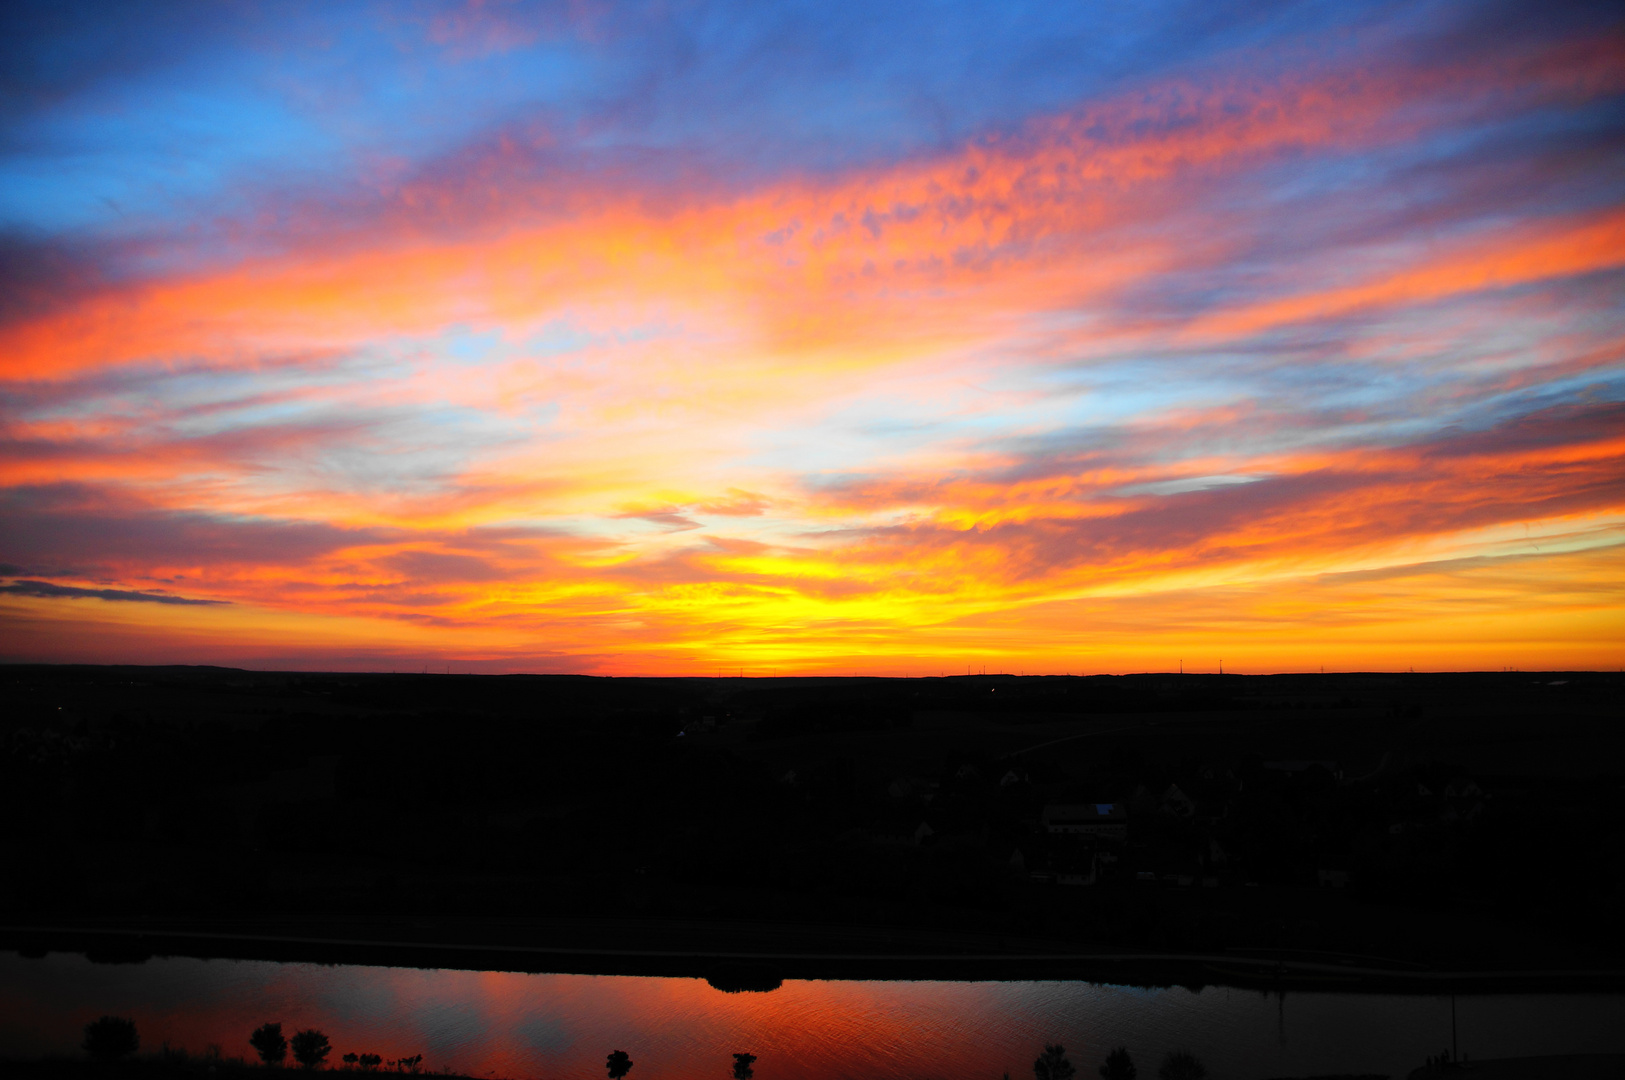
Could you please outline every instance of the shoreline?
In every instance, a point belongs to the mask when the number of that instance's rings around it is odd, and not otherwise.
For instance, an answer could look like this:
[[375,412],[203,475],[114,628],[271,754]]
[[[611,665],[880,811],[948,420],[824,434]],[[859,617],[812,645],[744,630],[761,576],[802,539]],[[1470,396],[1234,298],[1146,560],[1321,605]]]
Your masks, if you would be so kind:
[[[645,933],[654,928],[669,947],[618,948],[591,937],[617,928],[609,924],[548,925],[550,941],[448,941],[376,934],[358,937],[133,926],[0,926],[0,949],[34,959],[55,951],[84,955],[94,963],[139,963],[155,956],[512,972],[705,978],[716,981],[771,984],[784,979],[999,981],[1062,980],[1145,986],[1222,986],[1254,990],[1399,993],[1625,992],[1625,969],[1439,970],[1366,965],[1357,956],[1329,962],[1286,950],[1270,956],[1248,955],[1262,949],[1217,954],[1133,952],[983,951],[930,952],[900,948],[899,935],[884,935],[892,948],[851,950],[852,938],[813,928],[796,928],[791,948],[728,948],[726,928],[694,924],[632,925]],[[576,931],[573,945],[560,942],[560,929]],[[845,944],[847,951],[819,947]],[[964,945],[986,944],[968,937]]]

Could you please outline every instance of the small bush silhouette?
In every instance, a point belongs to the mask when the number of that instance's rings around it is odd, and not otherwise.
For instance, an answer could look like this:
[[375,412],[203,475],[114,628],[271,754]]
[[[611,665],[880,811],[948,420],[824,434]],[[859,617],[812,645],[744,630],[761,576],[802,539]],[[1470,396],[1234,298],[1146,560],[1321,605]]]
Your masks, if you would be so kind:
[[367,1071],[376,1071],[381,1065],[383,1061],[381,1055],[370,1053],[364,1053],[359,1056],[359,1065],[362,1070]]
[[1119,1046],[1110,1052],[1098,1070],[1103,1080],[1136,1080],[1137,1071],[1126,1048]]
[[1057,1044],[1046,1044],[1043,1052],[1035,1061],[1033,1067],[1036,1080],[1070,1080],[1075,1074],[1075,1068],[1065,1056],[1064,1046]]
[[253,1032],[249,1040],[260,1058],[267,1065],[278,1065],[287,1057],[287,1041],[282,1032],[280,1023],[266,1023]]
[[753,1074],[752,1066],[758,1058],[754,1054],[748,1053],[733,1053],[734,1061],[732,1071],[732,1080],[752,1080]]
[[93,1059],[113,1061],[133,1053],[139,1049],[139,1037],[133,1020],[111,1016],[104,1016],[85,1026],[83,1048]]
[[628,1054],[621,1050],[616,1050],[608,1054],[606,1066],[610,1080],[620,1080],[625,1077],[632,1067],[633,1063]]
[[1165,1057],[1158,1070],[1159,1080],[1204,1080],[1207,1074],[1205,1067],[1194,1055],[1186,1051],[1180,1050],[1171,1052]]
[[317,1029],[306,1029],[295,1033],[289,1044],[296,1061],[307,1070],[314,1070],[323,1062],[330,1052],[331,1048],[328,1037]]

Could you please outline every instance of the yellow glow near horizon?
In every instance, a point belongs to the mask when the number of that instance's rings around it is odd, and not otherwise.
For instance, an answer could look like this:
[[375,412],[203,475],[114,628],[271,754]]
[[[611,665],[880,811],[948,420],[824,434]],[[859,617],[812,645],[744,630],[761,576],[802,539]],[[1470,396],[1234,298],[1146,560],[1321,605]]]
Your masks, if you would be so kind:
[[[731,668],[915,674],[972,663],[1026,671],[1171,669],[1179,658],[1224,657],[1231,669],[1605,667],[1625,662],[1620,581],[1625,579],[1625,214],[1596,161],[1569,143],[1625,92],[1625,39],[1615,33],[1458,49],[1447,62],[1350,57],[1300,42],[1277,69],[1225,52],[1209,68],[1028,110],[1006,122],[828,166],[710,172],[618,158],[516,150],[510,130],[459,145],[361,212],[339,195],[284,200],[203,240],[165,219],[106,243],[108,268],[19,303],[0,320],[3,659],[187,660],[329,668],[458,663],[482,669],[681,674]],[[1505,132],[1498,117],[1532,125],[1569,117],[1543,153],[1508,163],[1463,149]]]

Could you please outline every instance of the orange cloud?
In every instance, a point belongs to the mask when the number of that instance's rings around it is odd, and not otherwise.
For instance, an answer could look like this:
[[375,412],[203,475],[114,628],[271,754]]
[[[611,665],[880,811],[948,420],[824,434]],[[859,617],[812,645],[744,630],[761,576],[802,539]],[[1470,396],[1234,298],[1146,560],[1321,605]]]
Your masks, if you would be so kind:
[[1192,337],[1230,337],[1252,334],[1291,323],[1335,319],[1381,307],[1395,307],[1429,303],[1465,293],[1500,289],[1625,266],[1625,211],[1612,210],[1577,221],[1544,222],[1511,230],[1510,234],[1478,241],[1393,273],[1384,274],[1355,286],[1336,288],[1230,310],[1194,322],[1189,332]]
[[[1024,657],[1032,668],[1169,666],[1164,652],[1224,648],[1289,667],[1335,647],[1344,666],[1499,664],[1472,658],[1517,642],[1468,622],[1533,618],[1546,659],[1600,662],[1619,639],[1618,570],[1625,516],[1625,425],[1608,395],[1564,389],[1557,407],[1515,393],[1613,373],[1621,356],[1619,329],[1604,319],[1511,344],[1471,373],[1417,391],[1481,403],[1473,430],[1417,435],[1397,407],[1227,392],[1176,385],[1194,363],[1285,326],[1379,323],[1385,313],[1612,270],[1625,264],[1625,213],[1609,206],[1485,227],[1479,214],[1442,243],[1393,242],[1350,262],[1313,253],[1252,274],[1248,247],[1272,222],[1235,193],[1271,162],[1398,144],[1484,113],[1596,101],[1625,87],[1618,36],[1449,67],[1391,68],[1162,86],[923,158],[728,192],[701,186],[655,202],[629,182],[598,188],[567,174],[548,214],[504,188],[460,231],[416,227],[484,178],[479,159],[405,192],[396,211],[275,255],[75,296],[0,326],[0,374],[8,399],[0,445],[0,551],[29,587],[0,594],[0,611],[46,655],[78,657],[85,626],[144,658],[193,649],[199,658],[349,656],[364,666],[433,653],[497,668],[540,663],[627,673],[684,670],[715,661],[807,670],[930,671],[929,658]],[[1524,325],[1502,312],[1348,344],[1336,361],[1444,356]],[[1101,416],[1111,353],[1136,359],[1133,417]],[[103,594],[159,591],[230,605],[127,604],[114,612]],[[1144,300],[1232,263],[1185,304]],[[172,384],[229,376],[249,386],[186,398]],[[447,40],[499,47],[479,21],[444,27]],[[454,335],[484,336],[491,359],[452,356]],[[1260,346],[1252,367],[1290,363]]]
[[[1024,313],[1105,296],[1187,259],[1203,245],[1134,229],[1166,218],[1189,194],[1164,185],[1176,178],[1212,178],[1264,156],[1302,149],[1401,140],[1444,118],[1414,107],[1420,99],[1451,115],[1475,109],[1595,97],[1620,90],[1625,49],[1615,37],[1439,70],[1351,71],[1305,79],[1237,80],[1211,87],[1171,85],[1116,103],[1035,122],[1017,135],[990,139],[936,159],[893,166],[827,183],[787,181],[761,192],[716,201],[697,191],[674,210],[659,211],[637,194],[566,193],[562,215],[538,224],[494,218],[475,239],[450,242],[419,240],[403,220],[348,237],[338,249],[323,243],[199,276],[111,290],[0,332],[0,374],[9,379],[58,379],[89,367],[134,362],[252,365],[293,350],[355,348],[381,337],[417,336],[463,320],[517,329],[566,307],[716,312],[781,353],[858,342],[884,360],[887,340],[958,340],[973,325],[998,326],[1012,309]],[[1481,272],[1466,266],[1415,270],[1394,281],[1284,305],[1273,318],[1291,318],[1481,282],[1481,286],[1605,264],[1619,223],[1611,218],[1556,239],[1531,238]]]

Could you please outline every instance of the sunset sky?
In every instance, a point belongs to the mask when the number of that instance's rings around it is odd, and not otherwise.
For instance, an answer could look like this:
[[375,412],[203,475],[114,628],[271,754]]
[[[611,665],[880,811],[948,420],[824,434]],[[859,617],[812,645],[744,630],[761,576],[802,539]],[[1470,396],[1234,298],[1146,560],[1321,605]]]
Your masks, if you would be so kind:
[[0,659],[347,669],[693,674],[1215,671],[1600,668],[1625,664],[1625,20],[1615,4],[1448,2],[844,3],[53,3],[6,5],[0,58]]

